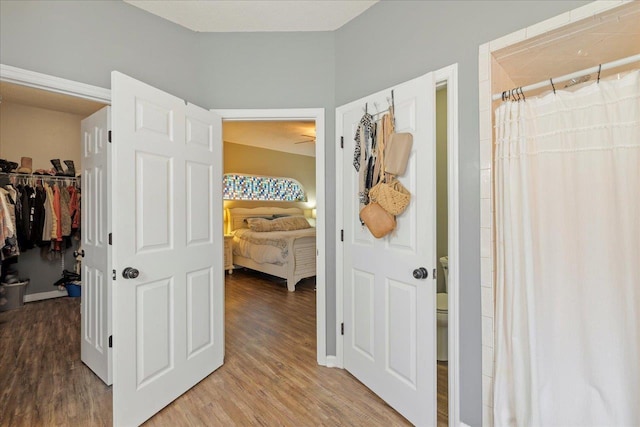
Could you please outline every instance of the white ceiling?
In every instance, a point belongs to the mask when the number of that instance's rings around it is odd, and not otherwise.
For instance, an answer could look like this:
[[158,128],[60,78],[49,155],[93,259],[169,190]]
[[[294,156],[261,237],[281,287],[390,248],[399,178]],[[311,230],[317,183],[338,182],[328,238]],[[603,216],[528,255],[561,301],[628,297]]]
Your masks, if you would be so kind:
[[278,31],[282,32],[313,31],[332,31],[339,28],[375,4],[379,0],[352,0],[346,1],[316,0],[312,1],[302,0],[274,1],[260,0],[256,1],[230,0],[122,0],[127,3],[197,32],[267,32]]
[[252,146],[262,148],[296,154],[315,157],[315,121],[223,121],[223,140],[226,142]]

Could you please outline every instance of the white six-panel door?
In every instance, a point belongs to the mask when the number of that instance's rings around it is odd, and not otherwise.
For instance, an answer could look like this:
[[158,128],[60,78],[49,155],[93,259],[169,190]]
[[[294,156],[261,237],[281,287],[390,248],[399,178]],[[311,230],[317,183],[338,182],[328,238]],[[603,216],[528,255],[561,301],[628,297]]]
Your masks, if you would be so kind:
[[[113,264],[116,276],[113,298],[113,345],[114,367],[113,410],[115,425],[136,425],[144,421],[223,364],[224,349],[223,320],[224,300],[221,119],[215,114],[117,72],[112,72],[114,213],[113,218]],[[127,268],[137,269],[138,277],[125,278],[122,273]]]
[[[354,138],[358,124],[365,111],[366,104],[370,113],[386,108],[391,97],[390,90],[380,92],[338,108],[336,114],[336,125],[344,138],[342,172],[344,241],[342,278],[343,282],[344,328],[344,367],[415,425],[436,425],[436,334],[435,283],[431,275],[435,265],[435,119],[434,99],[435,87],[433,73],[429,74],[394,87],[397,132],[411,132],[414,138],[413,147],[406,173],[398,178],[412,194],[410,207],[397,218],[397,230],[388,236],[377,240],[359,221],[358,174],[353,166]],[[424,266],[430,274],[426,280],[414,279],[413,270]]]
[[109,386],[112,382],[111,358],[112,354],[108,341],[111,331],[111,253],[107,238],[110,231],[111,200],[110,169],[111,152],[107,134],[110,128],[110,107],[105,107],[81,122],[82,144],[82,160],[81,169],[83,194],[81,223],[82,235],[82,245],[85,255],[82,260],[81,327],[81,359],[90,368]]

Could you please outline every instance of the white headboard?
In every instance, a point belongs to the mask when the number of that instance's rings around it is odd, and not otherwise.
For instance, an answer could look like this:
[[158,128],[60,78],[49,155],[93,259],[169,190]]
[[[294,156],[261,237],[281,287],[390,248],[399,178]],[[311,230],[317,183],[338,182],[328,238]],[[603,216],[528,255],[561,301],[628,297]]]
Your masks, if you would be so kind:
[[229,231],[231,232],[240,228],[248,228],[244,221],[248,218],[261,217],[270,217],[277,214],[294,216],[296,215],[303,216],[303,210],[299,208],[289,208],[267,207],[262,207],[258,208],[235,208],[227,209],[229,222]]

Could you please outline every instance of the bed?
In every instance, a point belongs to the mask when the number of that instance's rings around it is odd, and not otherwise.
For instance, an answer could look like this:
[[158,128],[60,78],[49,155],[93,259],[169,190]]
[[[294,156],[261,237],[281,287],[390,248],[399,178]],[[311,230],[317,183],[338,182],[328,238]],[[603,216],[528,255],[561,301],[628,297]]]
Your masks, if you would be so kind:
[[286,279],[288,291],[293,292],[297,283],[304,278],[316,276],[316,244],[315,227],[294,230],[258,231],[260,227],[254,230],[249,230],[249,224],[270,224],[274,222],[300,222],[304,212],[298,208],[260,207],[262,208],[232,208],[227,211],[229,233],[233,235],[233,264]]

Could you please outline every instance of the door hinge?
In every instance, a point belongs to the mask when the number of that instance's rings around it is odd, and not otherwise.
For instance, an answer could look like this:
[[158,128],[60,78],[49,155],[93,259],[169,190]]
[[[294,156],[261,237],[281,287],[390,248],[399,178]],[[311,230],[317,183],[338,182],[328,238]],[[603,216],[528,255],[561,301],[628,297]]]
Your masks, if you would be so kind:
[[112,245],[112,233],[109,233],[108,236],[108,244],[111,245]]
[[340,148],[344,148],[344,138],[342,135],[340,138]]
[[341,242],[345,241],[344,240],[344,231],[345,230],[341,229],[340,238]]
[[108,132],[108,142],[111,143],[112,143],[112,132],[110,129]]
[[437,277],[436,274],[437,270],[435,267],[433,270],[433,276],[432,276],[434,280],[438,278]]
[[112,280],[116,280],[116,271],[114,268],[112,271]]
[[344,335],[344,323],[341,323],[341,335]]
[[108,347],[111,348],[113,347],[112,339],[112,335],[110,335],[108,341]]

